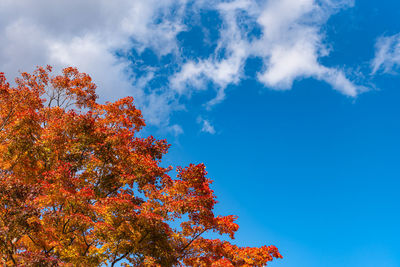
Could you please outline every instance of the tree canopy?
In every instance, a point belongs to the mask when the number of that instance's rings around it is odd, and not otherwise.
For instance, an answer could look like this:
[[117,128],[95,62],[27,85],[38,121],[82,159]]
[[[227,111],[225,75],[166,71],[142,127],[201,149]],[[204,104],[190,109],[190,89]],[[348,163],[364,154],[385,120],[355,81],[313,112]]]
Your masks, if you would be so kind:
[[145,124],[141,112],[133,105],[133,98],[129,97],[103,104],[97,103],[96,86],[89,76],[71,67],[64,69],[60,75],[52,75],[52,67],[37,67],[32,74],[22,73],[13,87],[7,82],[4,73],[0,74],[0,262],[6,266],[97,266],[101,265],[154,266],[263,266],[273,259],[282,257],[275,246],[264,246],[257,248],[239,247],[225,240],[205,238],[204,233],[213,232],[232,238],[239,227],[235,222],[236,216],[217,216],[213,213],[216,197],[210,187],[211,182],[203,164],[176,167],[177,177],[170,178],[171,167],[161,167],[161,160],[170,147],[165,140],[157,140],[153,137],[141,138],[136,135]]

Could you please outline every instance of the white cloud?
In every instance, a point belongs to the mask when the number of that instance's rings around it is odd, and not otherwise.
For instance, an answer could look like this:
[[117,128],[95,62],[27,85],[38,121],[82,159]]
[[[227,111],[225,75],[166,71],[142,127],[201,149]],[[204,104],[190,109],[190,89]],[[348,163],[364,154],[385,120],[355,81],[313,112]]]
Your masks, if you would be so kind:
[[[177,125],[171,125],[170,116],[174,111],[183,109],[182,99],[200,90],[207,90],[210,81],[214,84],[216,96],[206,104],[210,107],[224,100],[226,87],[232,84],[238,84],[244,77],[244,67],[248,57],[258,57],[262,59],[264,67],[257,77],[260,82],[272,89],[290,89],[295,80],[310,77],[327,82],[335,89],[347,95],[356,96],[362,88],[350,81],[339,67],[330,67],[320,64],[320,58],[329,54],[321,28],[330,16],[341,8],[351,6],[352,1],[310,0],[268,0],[264,1],[242,0],[227,1],[219,0],[204,1],[176,0],[114,0],[89,0],[85,1],[75,0],[62,1],[40,0],[1,0],[0,5],[0,70],[6,73],[7,77],[15,77],[18,71],[32,71],[35,66],[49,64],[58,69],[68,66],[75,66],[92,76],[97,84],[99,94],[103,100],[111,100],[132,94],[143,112],[147,122],[168,129],[178,134],[183,130]],[[217,47],[211,56],[205,59],[195,59],[189,60],[182,55],[176,35],[189,28],[191,21],[186,15],[190,11],[197,14],[207,10],[217,11],[222,21],[222,25],[214,25],[219,31]],[[139,53],[149,47],[159,58],[170,53],[172,62],[179,68],[169,76],[169,84],[160,84],[160,88],[154,89],[148,85],[157,78],[156,71],[150,67],[140,74],[135,69],[135,63],[126,57],[117,56],[116,52],[129,53],[132,49]],[[205,131],[211,132],[215,131],[208,121],[204,121]],[[389,66],[387,61],[377,61],[375,71],[382,66]],[[260,35],[255,36],[248,33],[253,29],[260,29]],[[382,52],[381,58],[386,56],[387,52]]]
[[[184,28],[180,20],[185,7],[184,0],[180,1],[166,0],[161,2],[154,0],[118,0],[114,1],[102,0],[92,0],[84,1],[76,0],[62,1],[40,0],[35,1],[25,0],[17,1],[5,0],[0,2],[0,71],[5,72],[8,77],[16,77],[19,71],[32,71],[35,66],[49,64],[54,66],[56,70],[68,66],[76,66],[79,70],[90,74],[98,86],[98,92],[102,100],[112,100],[129,95],[133,95],[137,104],[142,108],[147,122],[160,126],[169,124],[169,116],[176,106],[172,105],[173,100],[170,93],[160,90],[156,92],[145,92],[146,85],[151,79],[152,72],[148,72],[144,77],[137,77],[135,73],[129,70],[132,63],[126,59],[115,55],[116,50],[127,51],[133,48],[140,52],[147,47],[151,48],[160,55],[169,53],[177,48],[176,41],[176,34]],[[170,14],[172,7],[178,6],[174,10],[175,14]]]
[[[213,55],[209,58],[205,60],[193,61],[189,61],[182,66],[181,71],[172,76],[170,80],[172,89],[180,93],[193,89],[202,90],[208,81],[212,81],[217,87],[217,94],[215,98],[208,102],[208,108],[222,101],[225,97],[225,88],[230,84],[237,84],[243,76],[243,70],[246,59],[249,55],[250,45],[245,38],[244,33],[240,29],[236,19],[236,13],[241,10],[249,12],[253,7],[252,1],[240,0],[240,1],[216,3],[216,8],[222,16],[223,22],[220,32],[220,38],[218,41],[218,45]],[[218,56],[223,52],[226,56],[221,58]]]
[[214,126],[211,124],[209,120],[203,119],[200,115],[197,119],[197,122],[202,125],[201,131],[204,132],[214,135],[213,134],[217,133],[216,132]]
[[390,36],[385,36],[378,38],[375,47],[375,56],[371,63],[372,73],[373,75],[379,71],[383,71],[384,73],[388,73],[396,71],[400,65],[400,33]]
[[184,132],[181,126],[176,124],[172,125],[167,128],[167,131],[171,132],[176,136],[183,134]]
[[[238,83],[243,76],[243,70],[246,59],[252,56],[263,58],[264,68],[258,75],[258,80],[269,88],[279,90],[291,88],[294,81],[298,79],[310,77],[327,82],[335,89],[346,95],[355,96],[364,89],[350,81],[339,67],[327,67],[319,63],[320,58],[328,55],[328,50],[324,42],[324,35],[321,28],[330,16],[341,8],[351,6],[354,1],[335,1],[295,0],[270,0],[257,5],[255,1],[239,0],[220,3],[217,8],[223,19],[224,24],[221,30],[221,37],[214,55],[204,61],[190,61],[183,65],[181,71],[171,78],[171,87],[180,92],[189,90],[188,85],[198,90],[203,88],[207,80],[211,81],[219,87],[216,98],[210,101],[209,106],[224,100],[226,85]],[[250,39],[240,23],[259,26],[262,34],[257,38]],[[226,56],[222,58],[217,57],[224,48]]]
[[329,54],[329,51],[324,42],[324,35],[321,28],[330,16],[341,8],[351,6],[354,1],[326,1],[304,0],[269,0],[257,20],[263,30],[263,34],[255,46],[255,54],[263,58],[265,68],[263,72],[259,73],[258,79],[267,86],[273,89],[290,89],[294,81],[297,79],[310,77],[327,82],[335,89],[346,95],[355,96],[365,88],[356,85],[349,80],[341,69],[337,67],[328,67],[319,63],[320,58]]

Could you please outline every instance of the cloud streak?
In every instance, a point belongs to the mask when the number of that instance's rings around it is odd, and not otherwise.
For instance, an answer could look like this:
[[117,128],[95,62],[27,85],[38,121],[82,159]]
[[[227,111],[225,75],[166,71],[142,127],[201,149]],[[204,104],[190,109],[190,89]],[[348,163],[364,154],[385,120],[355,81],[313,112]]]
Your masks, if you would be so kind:
[[371,63],[372,74],[376,74],[381,71],[384,73],[391,73],[396,72],[400,65],[400,33],[390,36],[383,36],[377,39],[375,46],[375,56]]

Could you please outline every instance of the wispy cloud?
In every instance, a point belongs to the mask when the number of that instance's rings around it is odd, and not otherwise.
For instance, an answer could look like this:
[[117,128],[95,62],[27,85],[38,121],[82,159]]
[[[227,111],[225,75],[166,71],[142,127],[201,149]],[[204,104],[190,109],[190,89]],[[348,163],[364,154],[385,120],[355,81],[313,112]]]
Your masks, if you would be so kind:
[[200,116],[197,118],[197,122],[201,125],[202,128],[201,129],[202,132],[205,132],[213,135],[214,134],[216,133],[214,126],[210,123],[210,121],[205,119]]
[[[322,29],[328,18],[342,8],[351,6],[353,1],[279,0],[256,1],[246,0],[225,1],[155,0],[94,0],[82,1],[76,0],[62,1],[40,0],[35,1],[23,0],[2,0],[0,4],[0,70],[12,77],[16,76],[18,70],[31,71],[35,65],[51,64],[59,69],[66,66],[75,66],[93,76],[103,100],[110,100],[132,94],[143,111],[148,123],[168,129],[176,134],[184,132],[179,125],[171,125],[170,118],[174,111],[184,109],[186,97],[200,90],[208,90],[210,81],[217,94],[206,105],[210,107],[224,100],[227,86],[239,83],[244,77],[244,67],[249,56],[262,58],[263,68],[255,78],[270,89],[289,90],[295,80],[310,77],[329,83],[335,89],[348,96],[356,96],[361,88],[348,79],[340,66],[323,66],[319,59],[329,54]],[[182,48],[177,40],[178,34],[189,30],[193,22],[187,14],[197,14],[211,10],[219,14],[221,25],[212,25],[219,33],[216,47],[208,58],[188,58],[182,54]],[[140,54],[150,49],[158,59],[169,56],[169,65],[145,66],[146,62],[137,62],[129,56],[133,52]],[[158,81],[160,69],[171,67],[163,82]],[[207,120],[203,120],[202,129],[210,133],[216,132]],[[391,64],[376,60],[374,72],[384,65],[386,69]],[[381,52],[381,59],[388,53]]]
[[372,74],[376,74],[377,72],[381,71],[385,73],[390,73],[394,72],[399,69],[400,63],[400,33],[390,36],[383,36],[377,39],[375,46],[375,56],[371,63]]

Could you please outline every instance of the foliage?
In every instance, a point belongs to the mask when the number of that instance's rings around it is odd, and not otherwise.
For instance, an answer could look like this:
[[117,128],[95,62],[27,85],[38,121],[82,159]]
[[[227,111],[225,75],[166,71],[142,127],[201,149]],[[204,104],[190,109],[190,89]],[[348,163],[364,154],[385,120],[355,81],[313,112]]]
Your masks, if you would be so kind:
[[138,138],[136,133],[145,125],[140,110],[136,109],[130,96],[111,103],[98,104],[95,85],[89,76],[70,67],[63,70],[62,75],[52,76],[50,66],[44,68],[40,67],[32,74],[22,73],[14,88],[7,83],[4,74],[0,73],[0,245],[1,263],[6,266],[90,266],[125,264],[136,266],[262,266],[275,258],[282,258],[275,246],[264,246],[260,248],[242,248],[220,239],[206,239],[201,235],[210,231],[229,235],[232,239],[238,228],[234,216],[215,216],[212,211],[216,201],[203,164],[177,168],[177,177],[173,180],[168,174],[171,169],[160,167],[162,156],[167,153],[169,146],[165,140],[157,140],[152,137]]

